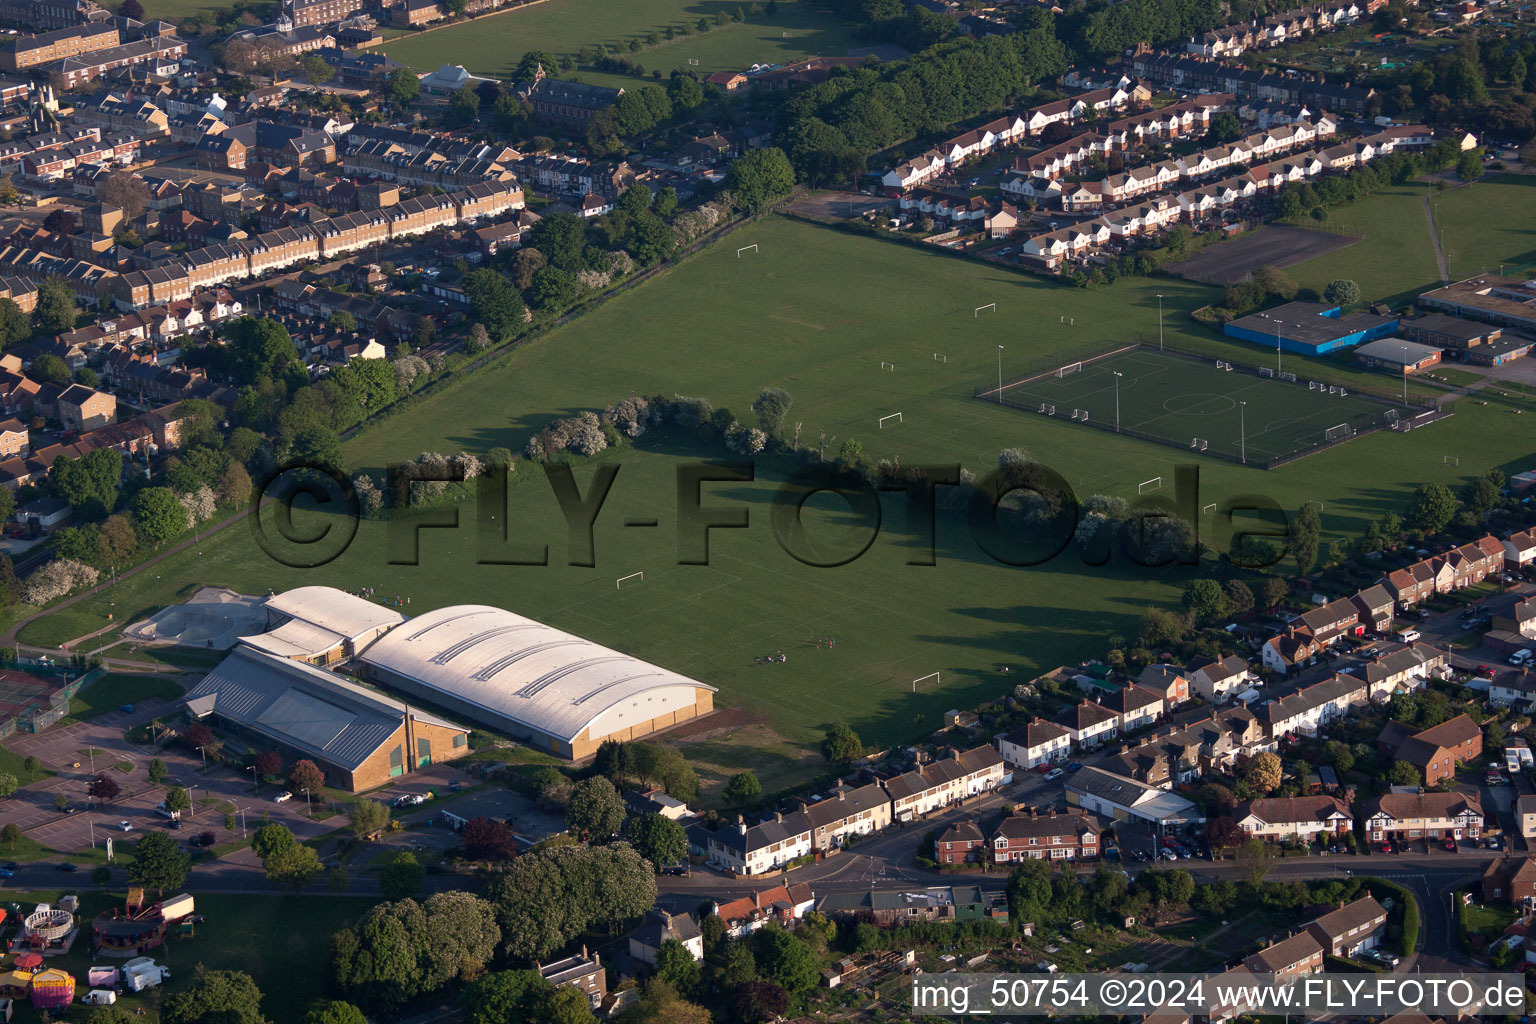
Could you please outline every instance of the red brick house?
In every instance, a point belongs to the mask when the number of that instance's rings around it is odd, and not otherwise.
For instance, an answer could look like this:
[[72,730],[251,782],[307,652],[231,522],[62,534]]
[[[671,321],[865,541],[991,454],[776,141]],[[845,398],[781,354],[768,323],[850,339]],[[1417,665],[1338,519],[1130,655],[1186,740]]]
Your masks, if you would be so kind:
[[1002,820],[992,840],[993,860],[997,863],[1008,863],[1034,859],[1063,860],[1092,860],[1099,856],[1099,827],[1091,815],[1075,812],[1058,814],[1054,812],[1044,815],[1018,815]]
[[950,865],[979,861],[985,856],[985,840],[975,821],[965,820],[956,823],[942,833],[935,841],[936,860],[941,864]]
[[1423,777],[1423,783],[1427,788],[1446,778],[1453,778],[1457,764],[1471,761],[1481,756],[1483,749],[1482,729],[1466,715],[1462,714],[1431,728],[1416,732],[1410,727],[1398,722],[1389,722],[1378,737],[1378,752],[1383,758],[1404,761],[1418,767]]

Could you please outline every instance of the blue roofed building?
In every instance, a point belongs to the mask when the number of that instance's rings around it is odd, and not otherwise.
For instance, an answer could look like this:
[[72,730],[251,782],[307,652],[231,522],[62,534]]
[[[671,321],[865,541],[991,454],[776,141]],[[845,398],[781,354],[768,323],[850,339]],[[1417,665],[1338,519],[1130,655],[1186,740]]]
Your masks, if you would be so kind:
[[1399,317],[1391,315],[1383,316],[1366,312],[1344,313],[1340,306],[1322,302],[1294,301],[1229,321],[1223,328],[1227,336],[1302,355],[1317,356],[1345,349],[1395,333],[1400,323]]

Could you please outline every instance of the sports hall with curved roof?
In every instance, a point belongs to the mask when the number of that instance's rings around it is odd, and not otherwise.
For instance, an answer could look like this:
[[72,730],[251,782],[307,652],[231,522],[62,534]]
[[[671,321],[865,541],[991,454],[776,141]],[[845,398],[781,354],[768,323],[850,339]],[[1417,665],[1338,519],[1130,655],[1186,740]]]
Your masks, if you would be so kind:
[[712,711],[714,687],[500,608],[481,605],[448,606],[410,618],[372,642],[358,657],[366,677],[377,684],[409,694],[551,752],[577,759],[590,755],[604,739],[635,740]]

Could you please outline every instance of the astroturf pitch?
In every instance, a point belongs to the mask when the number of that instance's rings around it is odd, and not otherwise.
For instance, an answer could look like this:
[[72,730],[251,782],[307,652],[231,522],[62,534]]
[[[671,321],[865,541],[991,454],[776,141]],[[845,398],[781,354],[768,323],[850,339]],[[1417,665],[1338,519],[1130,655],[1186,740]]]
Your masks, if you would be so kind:
[[1316,383],[1302,375],[1292,382],[1242,369],[1226,370],[1213,359],[1196,359],[1139,345],[1106,356],[1033,375],[1004,387],[1005,399],[1011,404],[1064,419],[1140,435],[1167,443],[1260,463],[1296,454],[1386,423],[1397,412],[1391,404],[1347,389]]

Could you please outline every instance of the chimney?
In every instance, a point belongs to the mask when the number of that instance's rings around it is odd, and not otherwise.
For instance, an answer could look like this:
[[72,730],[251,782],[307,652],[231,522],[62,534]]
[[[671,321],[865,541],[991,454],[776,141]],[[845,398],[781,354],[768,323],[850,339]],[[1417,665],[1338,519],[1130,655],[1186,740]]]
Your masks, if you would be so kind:
[[586,959],[588,955],[588,951],[587,947],[584,943],[581,948],[582,948],[582,958]]
[[840,802],[845,800],[846,795],[846,791],[840,788],[838,791],[838,797],[837,797]]
[[747,826],[742,815],[738,815],[737,820],[737,825],[739,833],[744,836],[747,831]]
[[782,824],[783,817],[782,813],[775,811],[775,821]]

